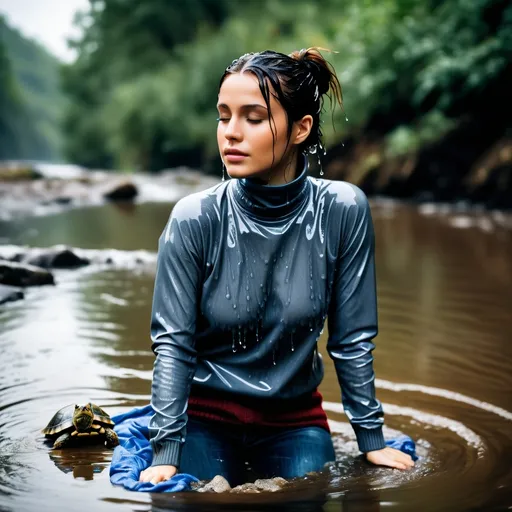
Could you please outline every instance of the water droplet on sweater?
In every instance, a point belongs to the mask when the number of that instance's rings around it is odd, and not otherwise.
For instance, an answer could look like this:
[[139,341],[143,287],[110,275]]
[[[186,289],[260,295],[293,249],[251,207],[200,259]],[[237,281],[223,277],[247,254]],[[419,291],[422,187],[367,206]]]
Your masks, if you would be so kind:
[[237,307],[237,305],[235,304],[233,304],[233,309],[236,309]]

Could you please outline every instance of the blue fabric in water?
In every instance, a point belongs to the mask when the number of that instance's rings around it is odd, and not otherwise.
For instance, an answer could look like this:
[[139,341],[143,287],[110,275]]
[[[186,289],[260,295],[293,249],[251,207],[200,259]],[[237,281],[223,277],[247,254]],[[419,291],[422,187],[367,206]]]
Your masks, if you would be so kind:
[[[149,440],[148,424],[153,412],[151,405],[139,408],[135,408],[123,414],[111,416],[116,425],[114,429],[118,436],[120,444],[114,450],[110,468],[110,479],[112,484],[120,485],[129,490],[144,492],[175,492],[191,490],[191,483],[199,481],[195,476],[180,473],[168,480],[155,485],[148,482],[139,482],[140,472],[150,466],[152,458],[152,450]],[[414,461],[418,459],[415,452],[415,443],[410,437],[403,435],[385,442],[387,446],[398,449],[410,455]]]
[[140,408],[136,408],[124,413],[111,417],[116,424],[114,429],[118,436],[120,444],[114,450],[110,468],[110,479],[112,484],[121,485],[128,490],[144,492],[175,492],[190,490],[190,483],[198,481],[194,476],[180,473],[168,480],[157,484],[139,481],[140,472],[150,466],[152,459],[152,450],[149,440],[149,432],[148,425],[153,412],[151,405]]

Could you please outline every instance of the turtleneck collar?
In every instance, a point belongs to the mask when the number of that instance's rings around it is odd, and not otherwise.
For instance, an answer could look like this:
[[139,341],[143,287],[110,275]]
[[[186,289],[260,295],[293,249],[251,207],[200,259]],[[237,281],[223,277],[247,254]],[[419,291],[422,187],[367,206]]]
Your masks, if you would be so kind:
[[233,187],[235,199],[240,206],[251,213],[260,217],[271,218],[276,218],[285,216],[300,207],[306,198],[309,184],[307,177],[308,173],[308,163],[306,157],[304,157],[303,168],[299,176],[291,182],[281,185],[264,185],[256,179],[250,178],[236,179]]

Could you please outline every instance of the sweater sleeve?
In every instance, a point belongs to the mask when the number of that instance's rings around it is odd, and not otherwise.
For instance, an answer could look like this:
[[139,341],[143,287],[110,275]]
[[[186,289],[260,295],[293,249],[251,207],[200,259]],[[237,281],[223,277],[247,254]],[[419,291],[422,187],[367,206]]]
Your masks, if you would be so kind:
[[159,240],[158,256],[151,319],[151,329],[152,349],[156,356],[153,372],[151,402],[154,412],[149,424],[149,432],[153,455],[152,465],[168,465],[179,466],[182,447],[185,440],[187,417],[186,413],[191,384],[196,366],[195,333],[202,261],[201,239],[198,220],[187,219],[184,211],[183,202],[178,202]]
[[374,233],[370,209],[366,196],[358,187],[348,185],[355,195],[345,206],[341,227],[341,238],[337,268],[328,315],[328,324],[329,336],[327,346],[328,352],[333,360],[342,392],[342,400],[345,412],[356,434],[359,449],[364,452],[380,449],[386,447],[382,431],[383,419],[383,409],[375,394],[373,360],[372,352],[374,348],[373,339],[378,333],[375,268],[374,255]]

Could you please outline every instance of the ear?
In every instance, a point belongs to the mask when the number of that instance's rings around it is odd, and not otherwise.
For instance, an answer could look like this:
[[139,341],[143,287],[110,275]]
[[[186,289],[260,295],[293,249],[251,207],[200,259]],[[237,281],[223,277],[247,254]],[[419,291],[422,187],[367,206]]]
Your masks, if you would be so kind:
[[313,120],[312,116],[308,114],[293,123],[292,140],[293,144],[298,145],[302,144],[308,137],[310,133],[313,126]]

